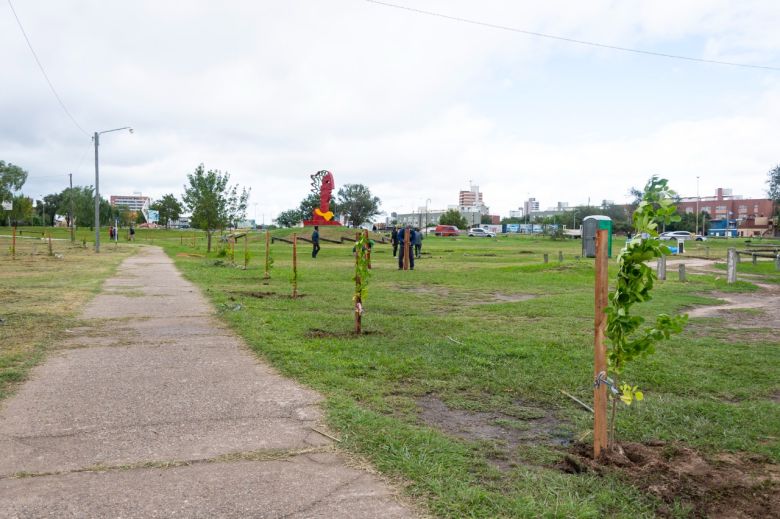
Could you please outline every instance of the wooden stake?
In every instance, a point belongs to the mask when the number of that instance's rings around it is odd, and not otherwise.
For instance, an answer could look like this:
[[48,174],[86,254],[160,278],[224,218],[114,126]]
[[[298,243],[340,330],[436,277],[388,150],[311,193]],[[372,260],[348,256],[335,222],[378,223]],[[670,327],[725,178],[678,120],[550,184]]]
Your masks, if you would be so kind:
[[13,227],[12,236],[12,246],[11,250],[12,254],[12,259],[15,260],[16,258],[16,233],[17,229],[15,224]]
[[54,255],[52,245],[52,240],[51,233],[49,230],[48,235],[48,254],[49,256],[53,256]]
[[269,232],[267,229],[265,232],[265,266],[264,279],[269,279],[270,277],[269,267],[270,257],[270,237]]
[[403,270],[409,270],[409,255],[411,250],[410,241],[410,229],[406,228],[404,231],[404,251],[403,266]]
[[292,238],[293,236],[293,255],[292,259],[293,265],[293,275],[292,282],[293,286],[292,299],[297,298],[297,238],[297,234],[293,233]]
[[355,240],[355,298],[355,334],[362,334],[362,317],[361,313],[362,305],[362,299],[360,291],[361,280],[359,266],[360,248],[361,246],[359,242],[360,237],[360,233],[356,233]]
[[248,266],[249,259],[248,240],[248,232],[244,237],[244,269],[246,270]]
[[[605,334],[607,317],[605,313],[608,300],[608,257],[607,253],[608,239],[608,230],[602,229],[597,231],[596,241],[595,276],[595,318],[594,349],[594,381],[598,379],[602,372],[606,373],[607,368]],[[607,447],[608,436],[607,431],[607,385],[601,382],[594,390],[594,459],[598,459],[602,450]]]
[[735,248],[729,248],[727,252],[727,283],[732,284],[736,282],[737,278],[737,267],[738,257],[737,252]]
[[367,230],[364,230],[364,235],[366,242],[367,246],[369,247],[366,252],[367,263],[367,267],[369,270],[372,268],[371,263],[371,252],[369,235]]

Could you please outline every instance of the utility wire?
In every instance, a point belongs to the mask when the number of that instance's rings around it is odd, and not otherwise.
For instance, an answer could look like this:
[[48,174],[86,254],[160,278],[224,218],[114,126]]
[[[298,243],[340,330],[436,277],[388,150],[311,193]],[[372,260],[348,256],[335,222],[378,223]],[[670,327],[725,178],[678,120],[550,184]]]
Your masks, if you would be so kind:
[[775,71],[780,71],[780,67],[766,66],[706,59],[630,48],[582,40],[536,32],[485,22],[478,21],[410,7],[377,0],[364,0],[367,2],[412,12],[464,23],[512,32],[523,34],[531,36],[550,39],[581,45],[640,54],[673,59],[730,66]]
[[63,110],[73,123],[85,136],[89,136],[89,133],[84,130],[78,123],[72,115],[58,94],[54,86],[39,59],[33,47],[15,10],[11,0],[7,0],[15,19],[37,64],[52,92]]

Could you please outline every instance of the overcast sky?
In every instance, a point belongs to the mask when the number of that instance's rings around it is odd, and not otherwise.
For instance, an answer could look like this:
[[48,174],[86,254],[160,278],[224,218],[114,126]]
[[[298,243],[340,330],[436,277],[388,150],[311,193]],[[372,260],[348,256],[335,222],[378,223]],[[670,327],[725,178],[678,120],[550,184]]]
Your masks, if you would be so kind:
[[[746,196],[765,196],[767,172],[780,161],[780,72],[676,60],[572,44],[417,13],[358,0],[221,1],[11,0],[45,70],[82,132],[62,110],[37,66],[6,0],[0,3],[0,159],[20,165],[31,174],[22,191],[35,198],[63,189],[71,172],[76,185],[94,185],[93,132],[131,125],[136,133],[115,132],[100,138],[101,194],[181,195],[187,176],[199,165],[229,172],[232,182],[252,189],[247,217],[268,223],[279,211],[296,206],[309,190],[309,175],[324,168],[333,172],[336,184],[363,183],[381,198],[383,211],[407,212],[427,203],[434,209],[457,203],[458,191],[478,183],[492,214],[506,215],[530,196],[538,199],[543,209],[560,201],[574,205],[603,200],[626,201],[631,186],[641,187],[652,173],[668,178],[673,188],[687,196],[707,195],[724,186]],[[397,4],[482,22],[604,44],[709,59],[780,68],[780,3],[776,0],[548,0],[544,2],[509,0],[396,0]]]

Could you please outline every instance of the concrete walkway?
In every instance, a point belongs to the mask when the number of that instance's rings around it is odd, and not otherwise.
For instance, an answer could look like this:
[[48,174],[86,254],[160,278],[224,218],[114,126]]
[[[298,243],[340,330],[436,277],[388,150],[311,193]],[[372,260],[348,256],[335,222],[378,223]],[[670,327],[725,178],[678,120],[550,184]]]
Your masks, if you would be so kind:
[[197,289],[177,272],[171,260],[157,247],[143,247],[138,254],[126,260],[81,315],[90,325],[72,332],[15,396],[0,405],[0,517],[311,517],[392,518],[413,517],[413,513],[398,502],[393,491],[371,473],[347,466],[328,438],[314,431],[321,419],[320,395],[278,375],[248,352],[242,342],[215,318],[213,310]]

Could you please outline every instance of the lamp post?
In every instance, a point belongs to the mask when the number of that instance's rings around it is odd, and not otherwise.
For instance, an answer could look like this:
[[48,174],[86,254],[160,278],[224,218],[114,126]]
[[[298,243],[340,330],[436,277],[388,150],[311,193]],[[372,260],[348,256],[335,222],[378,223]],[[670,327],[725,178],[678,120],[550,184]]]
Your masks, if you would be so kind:
[[118,128],[99,132],[94,132],[93,138],[95,151],[95,216],[94,220],[95,230],[95,252],[99,254],[100,248],[100,216],[99,212],[100,206],[99,181],[99,155],[98,151],[99,145],[99,137],[101,134],[124,130],[129,130],[130,133],[134,133],[132,127],[122,127]]
[[429,205],[431,201],[431,199],[429,198],[427,199],[426,200],[426,210],[425,227],[425,231],[423,232],[427,232],[428,223],[429,209]]
[[699,227],[698,229],[699,221],[699,199],[700,201],[699,194],[699,176],[696,177],[697,181],[697,187],[696,194],[697,192],[696,205],[696,230],[695,234],[700,234],[698,233]]

